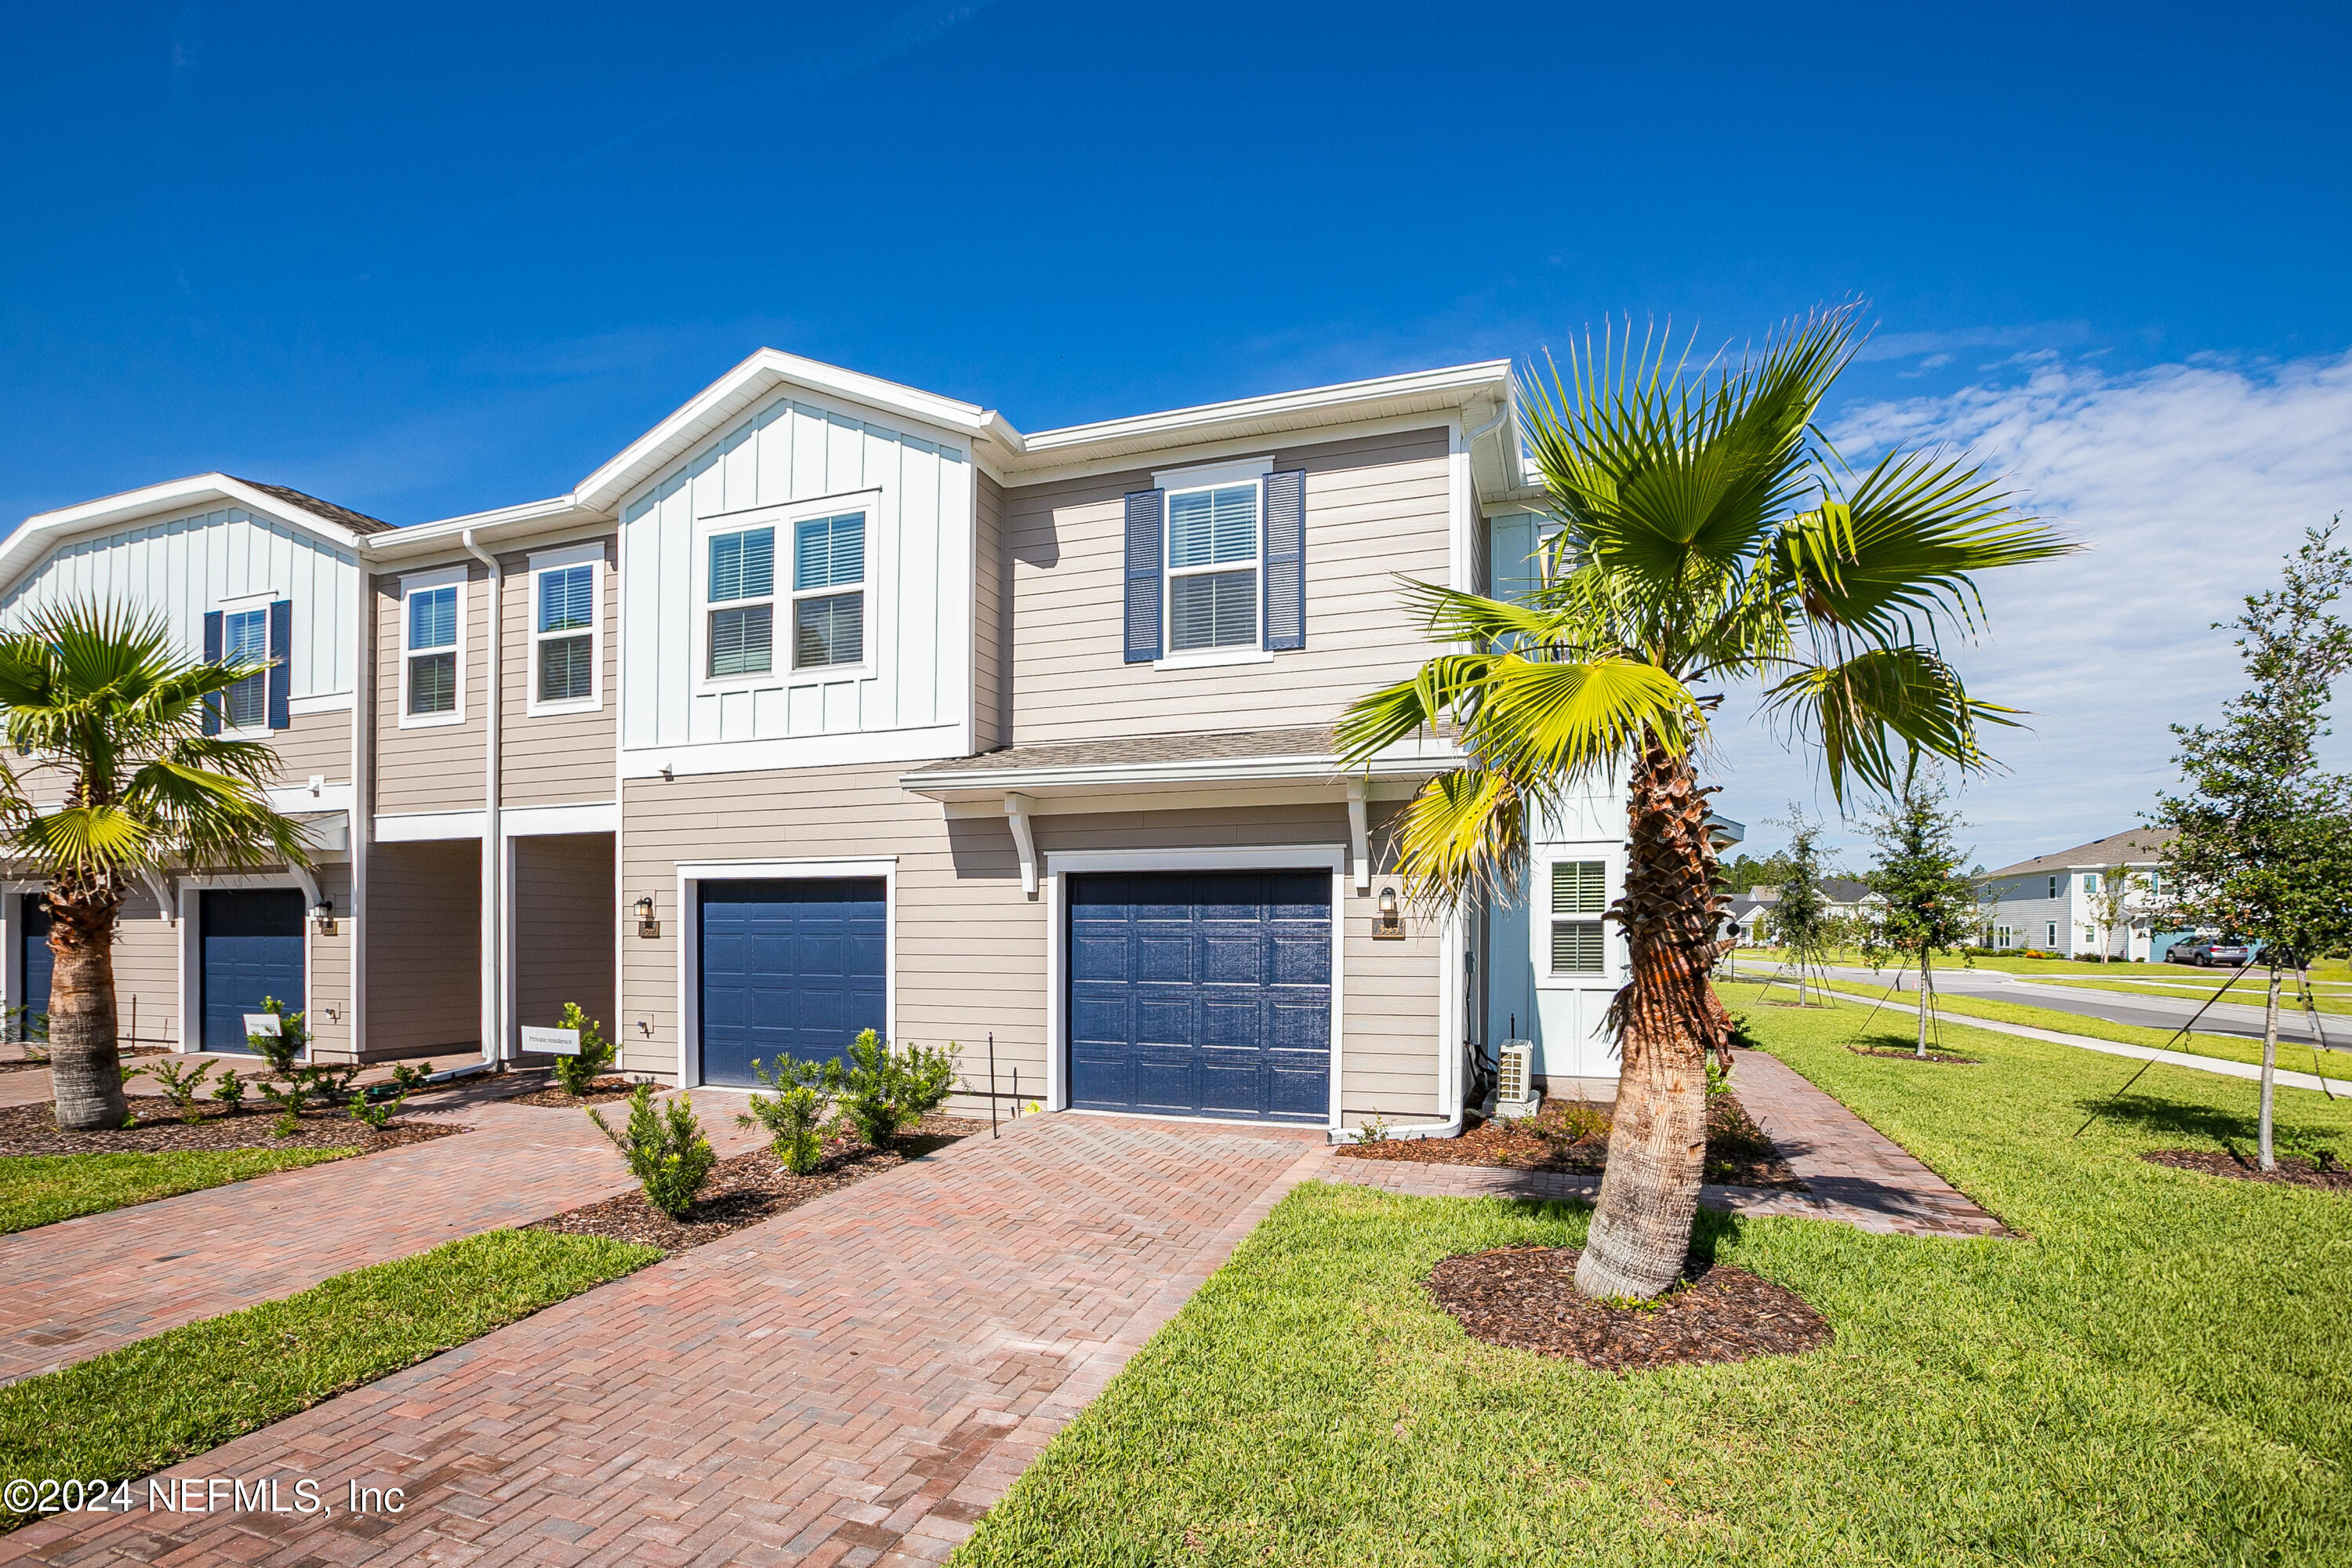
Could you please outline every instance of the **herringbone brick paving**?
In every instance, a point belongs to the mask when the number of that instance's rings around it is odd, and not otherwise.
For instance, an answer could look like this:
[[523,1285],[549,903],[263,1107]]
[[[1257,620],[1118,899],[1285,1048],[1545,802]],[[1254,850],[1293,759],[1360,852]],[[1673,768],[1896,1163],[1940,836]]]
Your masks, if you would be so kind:
[[[1017,1121],[999,1142],[980,1136],[550,1310],[205,1455],[170,1476],[312,1476],[337,1508],[323,1521],[257,1514],[58,1516],[0,1541],[0,1561],[310,1563],[842,1563],[936,1562],[1293,1183],[1328,1164],[1319,1133],[1134,1121],[1067,1114]],[[339,1506],[350,1480],[408,1489],[400,1516],[352,1519]]]

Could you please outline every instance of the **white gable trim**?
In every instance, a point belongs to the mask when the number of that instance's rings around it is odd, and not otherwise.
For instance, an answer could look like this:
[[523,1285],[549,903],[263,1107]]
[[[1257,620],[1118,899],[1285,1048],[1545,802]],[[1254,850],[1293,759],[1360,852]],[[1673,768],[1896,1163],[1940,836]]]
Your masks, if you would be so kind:
[[24,574],[58,546],[87,535],[100,534],[177,512],[194,511],[230,505],[300,531],[333,545],[356,562],[362,540],[371,537],[230,477],[215,473],[173,480],[28,517],[0,546],[0,595],[13,589]]

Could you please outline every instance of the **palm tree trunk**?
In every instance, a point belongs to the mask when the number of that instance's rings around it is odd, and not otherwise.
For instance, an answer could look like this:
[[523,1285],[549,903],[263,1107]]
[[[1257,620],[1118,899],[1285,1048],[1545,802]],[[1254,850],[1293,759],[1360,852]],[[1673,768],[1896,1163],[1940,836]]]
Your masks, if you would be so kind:
[[49,1015],[50,1047],[56,1116],[60,1130],[79,1131],[123,1126],[130,1115],[121,1072],[111,949],[119,898],[106,887],[59,883],[50,889],[51,945],[55,959]]
[[1689,762],[1653,745],[1646,749],[1633,781],[1626,888],[1615,915],[1627,930],[1633,974],[1611,1010],[1620,1040],[1621,1076],[1601,1191],[1575,1280],[1580,1292],[1595,1299],[1649,1298],[1672,1286],[1684,1268],[1703,1173],[1706,1105],[1705,1055],[1719,1029],[1706,972],[1712,947],[1714,850],[1706,836],[1705,799]]
[[2279,1021],[2282,971],[2274,963],[2270,968],[2261,1074],[2258,1137],[2258,1167],[2264,1172],[2274,1171],[2273,1128],[2274,1079]]

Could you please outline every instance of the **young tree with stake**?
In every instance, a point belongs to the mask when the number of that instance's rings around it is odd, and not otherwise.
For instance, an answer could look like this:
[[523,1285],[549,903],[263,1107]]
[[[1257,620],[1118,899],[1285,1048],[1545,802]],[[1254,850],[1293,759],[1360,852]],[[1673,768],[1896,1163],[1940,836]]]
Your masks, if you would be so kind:
[[1965,948],[1980,923],[1976,892],[1960,869],[1965,858],[1956,842],[1963,824],[1957,812],[1946,810],[1946,794],[1937,783],[1914,779],[1874,816],[1868,829],[1877,847],[1877,858],[1864,879],[1885,902],[1867,938],[1874,960],[1882,952],[1897,953],[1906,968],[1916,963],[1919,974],[1916,1057],[1925,1059],[1934,1000],[1933,964],[1936,954]]
[[2352,779],[2317,767],[2316,748],[2334,681],[2352,667],[2352,628],[2332,608],[2352,584],[2352,552],[2335,543],[2340,516],[2325,528],[2307,530],[2304,544],[2286,563],[2279,588],[2247,595],[2233,626],[2249,687],[2227,702],[2219,726],[2173,726],[2185,790],[2161,796],[2152,821],[2175,832],[2163,852],[2162,877],[2187,917],[2258,944],[2268,978],[2260,1097],[2258,1161],[2263,1171],[2275,1169],[2273,1136],[2275,1063],[2283,973],[2352,942]]

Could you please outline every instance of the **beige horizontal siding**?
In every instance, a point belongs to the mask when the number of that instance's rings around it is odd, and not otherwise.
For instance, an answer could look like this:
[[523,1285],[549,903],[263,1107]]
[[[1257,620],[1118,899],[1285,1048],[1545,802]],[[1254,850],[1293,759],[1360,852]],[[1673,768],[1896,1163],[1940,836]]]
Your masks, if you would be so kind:
[[181,929],[164,919],[152,896],[142,888],[126,896],[119,914],[112,953],[120,1032],[127,1042],[135,1033],[139,1045],[180,1045],[180,980]]
[[975,751],[987,752],[1005,744],[1003,684],[1009,671],[1003,654],[1009,637],[1003,616],[1010,604],[1003,580],[1009,563],[1003,547],[1003,490],[985,473],[977,473],[973,599],[973,742]]
[[328,784],[348,784],[352,778],[352,714],[347,710],[290,716],[289,729],[273,732],[268,741],[278,758],[274,780],[281,785],[302,785],[313,775],[321,775]]
[[557,1026],[566,1002],[575,1002],[604,1026],[607,1038],[615,1037],[614,932],[619,910],[614,896],[614,842],[611,834],[530,836],[514,840],[513,890],[515,1023],[526,1026]]
[[481,808],[483,798],[488,611],[487,571],[478,563],[470,565],[462,597],[465,623],[463,723],[401,729],[403,640],[400,575],[386,573],[373,579],[377,644],[374,812],[387,814]]
[[[940,806],[897,788],[893,766],[630,781],[625,785],[621,906],[652,894],[662,923],[658,938],[624,937],[621,982],[625,1066],[668,1078],[678,1066],[678,922],[694,913],[676,908],[678,860],[897,857],[894,921],[897,1025],[900,1037],[928,1043],[961,1042],[968,1083],[984,1078],[987,1040],[992,1032],[1002,1083],[1017,1065],[1024,1084],[1046,1082],[1048,913],[1045,900],[1024,897],[1011,830],[1000,816],[947,818]],[[1419,1121],[1438,1117],[1438,947],[1435,932],[1421,929],[1402,943],[1370,940],[1372,900],[1351,893],[1340,916],[1346,922],[1341,1069],[1349,1110]],[[1047,815],[1035,819],[1040,852],[1346,843],[1344,806],[1300,805],[1145,813]]]
[[[353,948],[359,939],[356,921],[339,918],[332,934],[318,931],[313,921],[305,927],[308,966],[307,1026],[310,1029],[320,1056],[348,1060],[354,1056],[355,1021],[352,976]],[[331,900],[338,910],[347,912],[353,908],[349,866],[341,863],[318,866],[313,873],[322,898]]]
[[369,851],[369,899],[365,931],[368,971],[368,1053],[373,1058],[436,1050],[459,1058],[479,1052],[479,859],[476,840],[375,844]]
[[1328,722],[1353,697],[1408,677],[1433,650],[1402,605],[1398,574],[1443,583],[1448,571],[1451,509],[1447,434],[1440,427],[1276,451],[1275,468],[1307,470],[1307,647],[1264,662],[1192,670],[1160,670],[1123,661],[1124,495],[1151,484],[1149,469],[1013,489],[1006,503],[1004,551],[1012,570],[1014,633],[1010,698],[1011,739],[1021,743],[1200,730],[1261,728]]
[[[616,575],[617,535],[603,538],[600,706],[585,711],[533,715],[528,710],[536,679],[535,609],[529,551],[500,555],[505,574],[501,783],[505,805],[612,802],[616,798],[618,586]],[[560,546],[540,546],[542,554]]]

